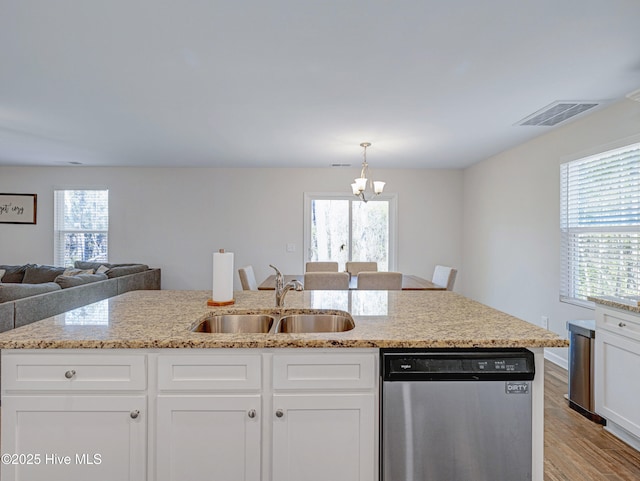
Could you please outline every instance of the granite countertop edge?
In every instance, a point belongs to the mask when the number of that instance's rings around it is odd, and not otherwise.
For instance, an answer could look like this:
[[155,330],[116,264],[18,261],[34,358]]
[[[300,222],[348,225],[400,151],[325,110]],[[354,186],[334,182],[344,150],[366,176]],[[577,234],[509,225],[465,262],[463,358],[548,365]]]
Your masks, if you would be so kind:
[[627,311],[640,314],[640,306],[638,306],[636,300],[636,305],[632,304],[633,301],[627,301],[626,303],[624,299],[619,299],[611,297],[588,297],[588,300],[602,305]]
[[214,334],[191,332],[190,328],[208,316],[240,310],[257,312],[273,310],[273,293],[266,291],[239,291],[235,293],[236,303],[233,307],[207,307],[208,291],[132,291],[95,304],[11,330],[0,334],[0,349],[194,349],[239,348],[471,348],[567,347],[569,342],[555,333],[450,291],[374,291],[364,307],[369,309],[378,301],[383,313],[357,313],[358,297],[370,294],[329,290],[319,304],[313,291],[290,292],[287,298],[287,309],[320,309],[341,310],[336,301],[348,295],[348,302],[342,310],[351,312],[357,326],[353,330],[336,333],[290,334]]

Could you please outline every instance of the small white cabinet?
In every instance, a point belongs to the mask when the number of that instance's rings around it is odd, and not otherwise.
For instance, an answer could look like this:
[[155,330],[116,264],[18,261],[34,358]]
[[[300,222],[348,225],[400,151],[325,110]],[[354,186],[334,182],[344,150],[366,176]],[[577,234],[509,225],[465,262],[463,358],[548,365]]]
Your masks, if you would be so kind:
[[640,370],[640,316],[606,306],[596,305],[596,345],[595,396],[596,412],[607,420],[606,429],[640,450],[640,411],[637,406],[640,398],[640,378],[637,374]]
[[262,358],[260,354],[240,354],[227,350],[205,354],[196,354],[186,351],[180,354],[158,355],[157,433],[156,438],[156,481],[205,481],[214,480],[259,481],[261,477],[261,374]]
[[14,456],[3,459],[1,477],[7,481],[48,481],[52,479],[63,479],[67,481],[82,481],[89,479],[100,481],[146,481],[147,449],[147,400],[144,356],[111,355],[75,356],[61,352],[54,354],[27,354],[19,353],[3,355],[2,372],[3,391],[2,406],[2,452]]
[[273,362],[273,468],[272,479],[280,481],[296,481],[302,479],[309,481],[368,481],[377,479],[377,403],[377,355],[370,353],[342,353],[331,354],[297,353],[275,354]]
[[356,393],[350,394],[274,394],[275,415],[273,425],[273,480],[284,481],[295,481],[304,479],[306,481],[367,481],[377,479],[375,449],[376,418],[374,405],[375,399],[373,394]]

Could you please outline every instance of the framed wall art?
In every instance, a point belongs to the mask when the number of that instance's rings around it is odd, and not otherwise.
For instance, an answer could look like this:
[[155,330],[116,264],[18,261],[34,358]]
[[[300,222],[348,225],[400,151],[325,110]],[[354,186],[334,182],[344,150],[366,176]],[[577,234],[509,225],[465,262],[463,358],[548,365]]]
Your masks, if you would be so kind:
[[37,204],[37,194],[10,194],[0,193],[0,223],[19,224],[36,224]]

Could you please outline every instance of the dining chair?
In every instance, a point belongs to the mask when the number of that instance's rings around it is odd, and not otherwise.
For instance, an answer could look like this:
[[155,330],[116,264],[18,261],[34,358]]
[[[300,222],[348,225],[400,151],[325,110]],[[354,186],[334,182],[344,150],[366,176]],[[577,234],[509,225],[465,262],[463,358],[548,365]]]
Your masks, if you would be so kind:
[[252,266],[248,265],[238,269],[239,276],[243,290],[258,290],[257,284],[254,272]]
[[305,272],[338,272],[338,262],[307,262],[305,268]]
[[358,274],[363,271],[374,272],[378,271],[377,262],[346,262],[346,271],[353,276]]
[[357,289],[378,290],[402,290],[402,273],[398,272],[373,272],[363,271],[358,274],[357,281]]
[[350,278],[348,273],[344,272],[309,272],[304,274],[304,290],[349,290],[349,282]]
[[445,286],[447,290],[451,291],[453,289],[456,278],[457,273],[457,269],[448,266],[436,265],[434,271],[432,279],[433,283],[441,286]]

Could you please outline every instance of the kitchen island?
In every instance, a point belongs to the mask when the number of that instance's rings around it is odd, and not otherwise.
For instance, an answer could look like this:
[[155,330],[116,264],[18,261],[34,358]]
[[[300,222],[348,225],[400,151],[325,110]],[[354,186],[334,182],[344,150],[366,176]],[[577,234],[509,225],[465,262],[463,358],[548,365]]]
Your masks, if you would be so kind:
[[233,307],[207,308],[208,291],[135,291],[26,326],[0,335],[2,354],[2,451],[17,457],[2,466],[2,479],[126,479],[133,480],[210,479],[267,480],[324,479],[368,481],[378,479],[379,348],[529,348],[535,355],[536,376],[533,382],[533,480],[543,479],[543,347],[566,347],[567,342],[548,331],[449,291],[315,291],[287,293],[285,310],[324,309],[352,314],[356,328],[345,332],[301,334],[207,334],[189,330],[209,315],[238,311],[274,312],[274,293],[249,291],[237,292]]

